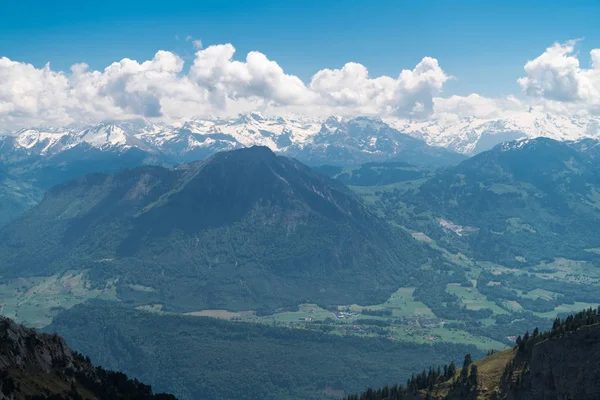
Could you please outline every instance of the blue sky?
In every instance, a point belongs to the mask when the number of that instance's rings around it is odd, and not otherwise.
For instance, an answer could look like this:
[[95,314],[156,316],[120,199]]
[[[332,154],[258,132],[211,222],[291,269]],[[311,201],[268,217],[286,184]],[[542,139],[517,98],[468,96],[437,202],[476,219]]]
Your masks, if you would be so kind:
[[[512,117],[528,121],[530,109],[540,116],[599,118],[600,109],[600,1],[566,0],[418,0],[329,1],[325,0],[205,1],[124,1],[106,0],[99,2],[33,0],[28,2],[4,1],[0,15],[0,131],[33,126],[59,126],[136,118],[169,123],[195,117],[217,116],[226,117],[257,110],[270,115],[304,114],[313,117],[368,115],[410,121],[435,121],[446,126],[476,118],[484,120]],[[202,41],[201,48],[195,48],[193,41]]]
[[296,75],[306,81],[321,68],[339,68],[351,60],[367,66],[371,76],[386,75],[395,77],[403,68],[412,68],[425,56],[436,57],[446,72],[456,78],[445,84],[443,93],[465,95],[474,91],[485,96],[500,96],[519,91],[515,80],[522,75],[525,62],[536,57],[554,42],[585,37],[578,47],[582,67],[589,63],[588,51],[600,45],[600,1],[594,1],[338,1],[155,1],[105,1],[101,2],[61,1],[5,2],[0,18],[0,55],[40,67],[49,61],[54,70],[67,70],[73,63],[86,62],[94,69],[102,69],[111,62],[127,57],[140,61],[149,59],[160,49],[173,51],[191,63],[194,50],[190,42],[184,40],[188,35],[201,40],[205,45],[231,43],[237,48],[235,58],[243,58],[248,51],[258,50],[281,65],[286,73]]

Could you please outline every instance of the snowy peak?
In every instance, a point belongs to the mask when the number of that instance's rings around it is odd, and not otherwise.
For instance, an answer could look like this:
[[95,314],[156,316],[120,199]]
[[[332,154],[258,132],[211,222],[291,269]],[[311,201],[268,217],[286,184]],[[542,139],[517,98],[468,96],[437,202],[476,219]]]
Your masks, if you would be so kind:
[[128,144],[128,138],[129,134],[122,128],[116,125],[111,124],[107,125],[102,124],[81,132],[81,141],[89,144],[94,147],[99,148],[127,146]]
[[492,119],[468,118],[447,121],[442,119],[428,121],[392,120],[385,121],[395,128],[414,137],[424,140],[430,145],[444,147],[463,154],[473,154],[488,150],[497,144],[522,138],[546,137],[557,140],[576,140],[588,137],[595,138],[600,136],[600,119],[574,116],[558,116],[533,110],[529,112],[514,113],[506,117]]
[[[231,148],[246,147],[257,145],[269,147],[273,151],[284,151],[291,146],[295,145],[300,146],[317,133],[320,127],[320,121],[306,118],[298,118],[266,117],[259,113],[252,113],[247,115],[242,115],[236,118],[227,120],[195,120],[184,125],[185,129],[196,135],[210,136],[214,140],[227,140]],[[207,144],[199,143],[199,146]]]
[[330,132],[332,132],[342,127],[343,125],[343,120],[341,117],[337,116],[331,116],[328,118],[323,122],[321,131]]
[[536,140],[534,139],[524,138],[513,141],[502,143],[499,147],[499,151],[505,152],[523,149],[525,147],[529,145]]
[[52,128],[47,128],[45,129],[25,129],[17,132],[13,141],[12,142],[15,149],[33,154],[45,155],[54,151],[59,151],[69,144],[71,131]]

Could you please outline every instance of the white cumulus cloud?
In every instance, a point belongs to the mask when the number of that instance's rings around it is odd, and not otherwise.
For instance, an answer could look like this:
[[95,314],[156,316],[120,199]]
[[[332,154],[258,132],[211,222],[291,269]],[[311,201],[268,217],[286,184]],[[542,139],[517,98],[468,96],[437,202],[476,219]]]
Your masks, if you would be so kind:
[[386,76],[375,78],[369,77],[367,68],[360,64],[354,63],[347,63],[343,68],[334,70],[328,69],[321,70],[314,75],[309,88],[319,95],[320,101],[325,105],[350,110],[354,110],[364,114],[379,114],[399,116],[425,116],[433,112],[433,97],[438,94],[449,77],[441,68],[436,59],[426,57],[412,70],[403,70],[396,79]]
[[0,127],[13,129],[40,124],[94,123],[104,119],[120,119],[138,117],[159,120],[168,120],[212,114],[229,115],[260,109],[274,113],[293,111],[319,116],[331,114],[352,115],[363,114],[423,117],[433,113],[433,97],[440,93],[444,84],[449,78],[434,58],[426,57],[412,69],[402,70],[397,77],[370,77],[366,66],[350,62],[339,69],[324,69],[317,72],[307,84],[296,76],[286,73],[279,64],[258,51],[249,52],[243,61],[234,59],[235,49],[232,44],[214,45],[203,49],[201,41],[192,41],[197,50],[192,64],[186,72],[184,60],[172,52],[160,51],[150,60],[139,62],[127,58],[111,64],[102,70],[91,70],[86,63],[74,64],[69,71],[53,71],[48,64],[42,68],[0,57]]
[[0,119],[8,122],[31,118],[31,122],[55,121],[59,122],[68,116],[65,107],[71,103],[68,78],[62,73],[52,71],[48,64],[39,70],[31,65],[12,61],[4,56],[0,60]]
[[533,106],[555,113],[600,114],[600,49],[591,50],[591,67],[581,68],[574,41],[553,45],[538,57],[525,64],[525,75],[517,83],[529,98],[521,100],[511,96],[503,98],[488,98],[478,95],[441,97],[444,86],[451,77],[444,71],[435,58],[424,57],[415,67],[401,70],[396,76],[371,76],[365,65],[349,62],[337,69],[323,69],[316,72],[308,82],[285,72],[279,64],[261,52],[253,51],[240,58],[236,58],[236,50],[232,44],[214,45],[204,48],[200,42],[189,36],[185,38],[197,48],[189,69],[183,59],[173,52],[159,50],[152,59],[141,62],[125,58],[100,70],[94,70],[84,63],[73,65],[69,71],[55,71],[48,65],[40,67],[0,57],[0,129],[9,130],[36,125],[64,125],[72,123],[86,124],[108,119],[122,119],[138,117],[167,122],[184,118],[211,115],[227,116],[257,110],[273,114],[293,112],[322,117],[334,114],[349,116],[369,115],[393,118],[460,120],[466,118],[499,118],[513,111],[521,112]]
[[[582,68],[575,48],[578,41],[569,41],[563,44],[555,43],[542,54],[536,58],[527,62],[524,68],[526,75],[517,81],[524,93],[530,96],[539,98],[556,103],[572,103],[573,108],[585,108],[595,114],[600,112],[600,49],[594,49],[590,53],[592,63],[591,68]],[[548,107],[561,107],[555,104]]]

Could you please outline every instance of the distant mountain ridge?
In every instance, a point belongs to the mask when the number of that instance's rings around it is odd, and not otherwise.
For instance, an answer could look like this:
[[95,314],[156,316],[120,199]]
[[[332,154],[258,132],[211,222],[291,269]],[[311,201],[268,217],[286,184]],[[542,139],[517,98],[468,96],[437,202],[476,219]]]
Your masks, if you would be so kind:
[[402,132],[425,141],[430,145],[443,147],[464,154],[475,154],[491,149],[498,144],[518,139],[544,137],[561,141],[570,141],[600,137],[600,118],[594,117],[553,115],[533,109],[532,110],[508,114],[501,117],[479,118],[475,117],[461,118],[436,119],[423,121],[391,119],[387,121],[394,128]]
[[171,125],[140,121],[108,122],[81,129],[64,128],[24,129],[9,135],[0,136],[0,159],[5,163],[13,163],[17,160],[34,157],[50,158],[77,148],[86,149],[92,148],[106,152],[123,152],[134,148],[174,163],[189,162],[204,158],[219,151],[255,146],[266,146],[276,153],[296,158],[310,164],[358,165],[366,162],[394,160],[435,167],[449,165],[461,161],[464,157],[447,150],[429,146],[424,142],[398,131],[378,118],[363,117],[351,118],[331,117],[325,120],[303,117],[265,117],[258,112],[229,119],[194,119]]
[[[396,209],[401,202],[407,204],[412,213],[404,219],[408,225],[450,245],[474,255],[478,259],[514,266],[532,265],[559,257],[580,260],[590,260],[596,257],[595,249],[600,246],[597,233],[600,220],[600,143],[593,139],[574,141],[558,141],[547,138],[519,140],[498,145],[459,164],[441,171],[412,189],[402,192],[398,191],[385,195],[384,202],[391,209]],[[454,226],[455,232],[448,228]]]
[[[40,193],[56,185],[77,177],[96,172],[113,173],[143,165],[173,166],[205,159],[218,152],[263,145],[278,154],[294,158],[313,166],[324,164],[343,166],[356,166],[366,162],[401,161],[427,168],[436,168],[455,164],[465,159],[464,156],[442,148],[431,147],[423,141],[401,133],[377,118],[360,117],[351,119],[332,117],[324,121],[305,117],[275,118],[262,116],[259,112],[228,119],[213,118],[188,120],[177,124],[156,124],[141,120],[102,123],[84,128],[27,128],[10,134],[0,134],[0,167],[20,182]],[[15,191],[0,191],[0,226],[20,215],[36,202],[26,201]]]
[[[83,143],[105,151],[126,149],[134,147],[144,151],[161,153],[182,162],[188,162],[224,150],[257,145],[266,146],[277,153],[297,158],[317,166],[326,157],[330,165],[337,156],[346,156],[340,160],[346,165],[383,161],[402,161],[416,164],[414,160],[403,158],[406,145],[419,147],[416,142],[411,142],[407,136],[419,139],[431,146],[465,154],[474,154],[490,149],[496,144],[522,138],[546,137],[557,140],[575,140],[600,137],[600,119],[595,117],[551,115],[537,110],[526,112],[511,113],[503,117],[483,118],[478,117],[419,120],[367,117],[345,118],[336,116],[321,118],[297,115],[285,116],[265,116],[258,112],[243,114],[233,118],[219,118],[215,117],[195,118],[174,123],[154,123],[142,120],[110,121],[78,129],[70,127],[27,128],[9,134],[0,132],[0,152],[13,151],[35,155],[51,156]],[[453,164],[457,160],[438,149],[431,154],[438,158],[437,165]]]
[[[143,120],[111,121],[81,128],[66,127],[30,128],[11,133],[0,133],[0,164],[15,177],[41,192],[55,185],[91,172],[104,172],[111,173],[142,165],[172,166],[204,159],[218,152],[254,146],[265,146],[278,154],[294,158],[312,166],[331,165],[341,167],[357,167],[366,163],[401,162],[412,164],[416,167],[434,169],[455,165],[472,155],[488,150],[500,143],[525,138],[546,137],[563,141],[597,139],[600,135],[600,119],[591,117],[559,117],[532,110],[499,118],[484,119],[478,118],[417,120],[383,119],[372,117],[345,118],[334,116],[324,119],[296,115],[285,117],[266,117],[257,112],[230,118],[197,118],[169,124],[148,122]],[[8,201],[25,205],[13,209],[10,213],[0,210],[0,226],[28,208],[18,197]]]

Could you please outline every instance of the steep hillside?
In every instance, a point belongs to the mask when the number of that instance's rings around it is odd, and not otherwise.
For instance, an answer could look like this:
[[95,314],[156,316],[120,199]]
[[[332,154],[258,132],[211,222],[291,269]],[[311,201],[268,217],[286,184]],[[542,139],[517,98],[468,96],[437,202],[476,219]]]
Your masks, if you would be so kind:
[[373,304],[384,300],[423,265],[432,262],[435,257],[409,236],[375,217],[346,186],[314,172],[297,161],[276,155],[267,148],[257,147],[218,154],[204,162],[183,165],[177,168],[140,167],[112,175],[92,174],[53,188],[38,207],[0,231],[0,273],[4,279],[32,276],[46,276],[69,270],[87,270],[93,287],[103,287],[113,281],[120,299],[135,303],[160,303],[171,309],[194,311],[207,308],[252,309],[295,306],[304,302],[339,304],[366,302]]
[[12,220],[16,218],[35,205],[41,200],[43,193],[41,189],[31,184],[9,174],[0,165],[0,227]]
[[0,389],[0,399],[5,400],[79,399],[94,400],[122,399],[137,400],[175,400],[174,396],[163,394],[153,395],[151,387],[129,379],[123,374],[94,367],[89,360],[71,350],[63,339],[56,335],[41,334],[34,330],[23,327],[6,318],[0,317]]
[[441,369],[433,369],[414,376],[404,385],[369,390],[361,394],[349,396],[347,400],[403,400],[430,399],[463,400],[475,399],[480,400],[495,400],[499,399],[520,400],[567,399],[590,400],[600,398],[600,388],[597,383],[600,372],[600,316],[597,309],[591,308],[562,320],[556,319],[551,330],[541,333],[536,327],[532,333],[526,333],[523,337],[519,336],[515,348],[492,354],[472,364],[470,355],[465,356],[463,366],[457,369],[453,363]]

